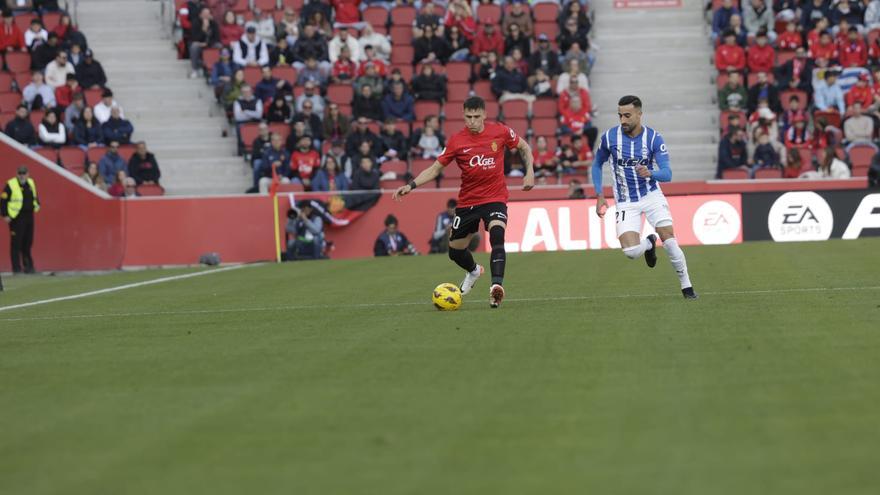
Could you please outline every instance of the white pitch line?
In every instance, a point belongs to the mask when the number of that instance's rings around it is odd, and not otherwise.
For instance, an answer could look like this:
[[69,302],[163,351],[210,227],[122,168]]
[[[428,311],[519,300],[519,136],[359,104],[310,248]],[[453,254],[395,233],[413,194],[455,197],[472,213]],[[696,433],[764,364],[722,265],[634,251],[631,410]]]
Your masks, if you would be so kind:
[[[180,275],[171,276],[140,282],[113,287],[67,296],[53,298],[14,305],[4,306],[0,306],[0,312],[13,310],[51,303],[78,299],[135,288],[173,281],[180,280],[223,272],[234,270],[253,265],[235,265],[216,269]],[[13,320],[0,320],[1,321],[15,321]]]
[[[337,304],[280,306],[237,308],[226,308],[207,310],[191,310],[144,312],[88,314],[11,318],[0,319],[1,322],[89,319],[117,317],[143,317],[241,313],[330,309],[367,309],[381,307],[430,306],[427,302],[422,301],[416,302],[377,303],[369,303],[341,305]],[[720,291],[699,293],[700,296],[718,296],[753,295],[781,293],[828,292],[874,290],[880,290],[880,286],[868,286],[864,287],[823,287],[755,290],[747,291]],[[505,299],[505,302],[542,302],[575,301],[665,297],[679,297],[674,292],[648,294],[615,294]],[[217,272],[203,272],[187,275],[193,276]],[[165,279],[158,279],[149,283],[157,283]],[[101,292],[96,290],[93,294]]]

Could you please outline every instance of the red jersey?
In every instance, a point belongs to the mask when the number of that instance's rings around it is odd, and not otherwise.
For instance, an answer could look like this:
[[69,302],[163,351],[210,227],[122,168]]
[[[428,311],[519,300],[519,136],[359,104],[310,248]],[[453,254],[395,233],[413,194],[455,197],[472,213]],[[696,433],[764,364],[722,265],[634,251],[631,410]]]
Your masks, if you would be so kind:
[[302,179],[311,179],[315,171],[319,168],[321,158],[317,151],[312,149],[304,153],[298,149],[291,154],[291,169],[296,175]]
[[755,72],[772,72],[774,65],[776,56],[773,47],[767,45],[761,46],[756,44],[749,48],[747,54],[747,61],[750,71]]
[[736,70],[743,70],[746,65],[746,55],[744,49],[736,45],[720,45],[716,50],[716,68],[720,71],[727,71],[728,67],[732,67]]
[[785,31],[777,37],[777,47],[781,50],[795,50],[803,44],[801,33]]
[[485,122],[483,132],[474,135],[466,128],[451,137],[442,153],[437,159],[442,165],[446,166],[453,162],[461,169],[461,186],[458,198],[458,208],[467,207],[496,202],[507,203],[508,191],[505,180],[504,169],[504,148],[512,149],[516,147],[519,141],[519,137],[514,130],[503,124],[492,122]]

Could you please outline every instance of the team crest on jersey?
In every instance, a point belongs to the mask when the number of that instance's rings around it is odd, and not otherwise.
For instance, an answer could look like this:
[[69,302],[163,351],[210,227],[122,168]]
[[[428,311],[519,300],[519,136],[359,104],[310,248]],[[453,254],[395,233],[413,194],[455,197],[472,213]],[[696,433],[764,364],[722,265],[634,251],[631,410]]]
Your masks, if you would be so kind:
[[497,142],[493,141],[491,143],[491,148],[493,152],[497,152],[498,148]]

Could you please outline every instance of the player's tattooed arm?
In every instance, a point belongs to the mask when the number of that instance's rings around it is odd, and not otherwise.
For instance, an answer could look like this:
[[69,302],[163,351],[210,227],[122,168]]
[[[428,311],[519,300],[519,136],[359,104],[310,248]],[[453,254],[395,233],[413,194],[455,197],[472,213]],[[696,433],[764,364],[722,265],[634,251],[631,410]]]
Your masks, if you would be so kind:
[[533,156],[531,148],[527,142],[520,136],[519,142],[517,144],[517,148],[523,163],[526,170],[524,177],[523,190],[527,191],[533,189],[535,180],[534,175]]

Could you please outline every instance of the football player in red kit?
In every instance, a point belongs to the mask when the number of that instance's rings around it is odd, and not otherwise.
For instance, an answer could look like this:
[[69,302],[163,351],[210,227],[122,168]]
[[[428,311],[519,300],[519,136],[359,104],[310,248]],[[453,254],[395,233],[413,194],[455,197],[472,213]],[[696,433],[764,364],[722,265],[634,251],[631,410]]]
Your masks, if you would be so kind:
[[490,268],[492,283],[490,290],[490,307],[497,308],[504,297],[503,280],[506,258],[504,243],[507,214],[508,191],[504,173],[504,148],[517,149],[526,170],[523,182],[523,190],[528,191],[534,187],[533,155],[530,146],[508,126],[494,122],[486,122],[485,101],[479,97],[470,97],[463,104],[464,109],[465,129],[450,137],[444,150],[434,163],[406,185],[397,189],[392,197],[398,201],[418,187],[434,180],[446,166],[453,164],[461,169],[461,185],[449,242],[449,257],[467,272],[461,286],[462,295],[468,294],[484,271],[483,267],[477,264],[467,247],[472,237],[479,229],[481,220],[489,234],[491,247]]

